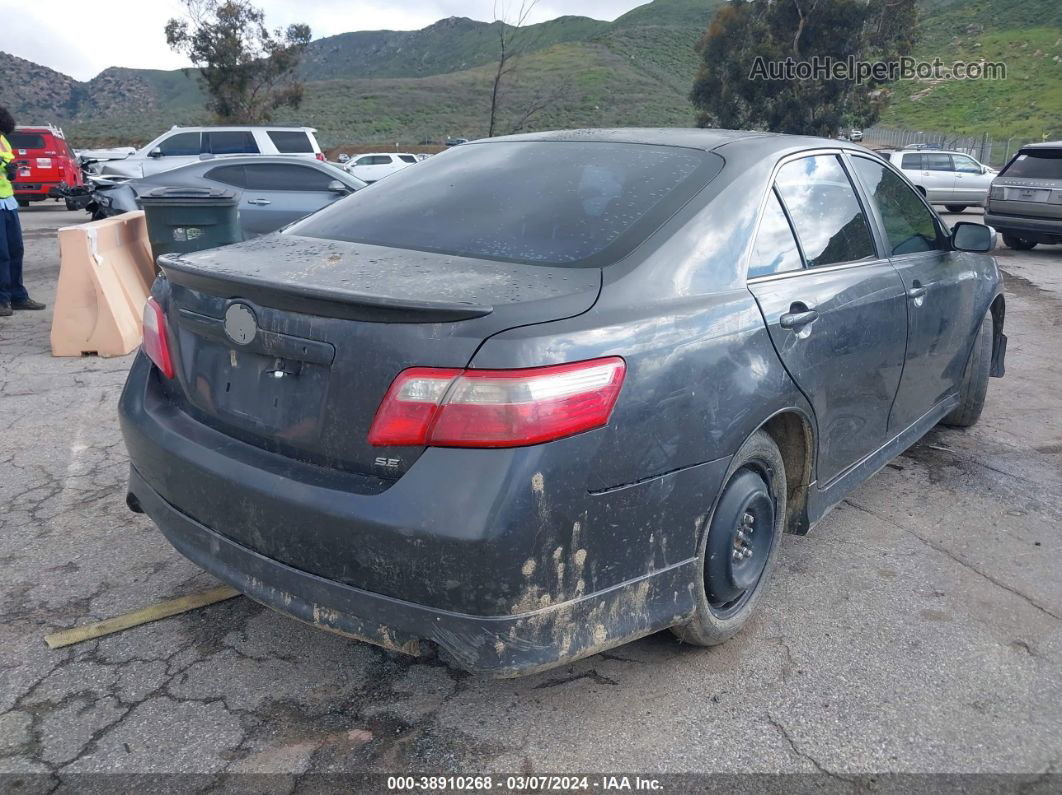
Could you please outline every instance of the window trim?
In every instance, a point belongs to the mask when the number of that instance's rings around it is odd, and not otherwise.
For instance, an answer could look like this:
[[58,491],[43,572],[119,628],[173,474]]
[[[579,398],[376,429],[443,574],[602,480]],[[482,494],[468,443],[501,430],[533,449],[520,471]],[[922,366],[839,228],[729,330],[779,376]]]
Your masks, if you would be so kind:
[[[927,199],[901,169],[897,168],[891,163],[885,162],[885,167],[891,167],[892,171],[904,181],[929,212],[933,220],[938,232],[947,243],[946,248],[882,257],[888,261],[895,262],[899,261],[903,262],[916,258],[925,258],[946,253],[952,250],[950,243],[950,235],[939,216]],[[867,198],[867,202],[871,205],[872,224],[881,240],[883,253],[888,253],[888,239],[883,218],[870,200],[870,193],[862,182],[857,171],[853,165],[850,170],[859,185],[859,189]],[[857,152],[847,153],[847,159],[862,158],[876,164],[878,159]]]
[[[779,159],[773,167],[758,208],[754,234],[750,236],[744,253],[742,266],[746,284],[754,284],[779,279],[792,278],[811,273],[823,273],[851,268],[867,266],[890,260],[884,256],[885,247],[876,222],[877,218],[868,211],[862,183],[852,173],[846,155],[850,150],[839,147],[817,147],[789,154]],[[778,172],[789,162],[817,155],[834,155],[838,157],[856,195],[857,200],[868,223],[868,227],[875,250],[875,258],[859,260],[812,268],[808,267],[802,244],[793,224],[789,211],[780,195],[778,199],[789,222],[804,264],[803,269],[749,278],[748,272],[755,243],[768,201],[769,194],[774,190]]]

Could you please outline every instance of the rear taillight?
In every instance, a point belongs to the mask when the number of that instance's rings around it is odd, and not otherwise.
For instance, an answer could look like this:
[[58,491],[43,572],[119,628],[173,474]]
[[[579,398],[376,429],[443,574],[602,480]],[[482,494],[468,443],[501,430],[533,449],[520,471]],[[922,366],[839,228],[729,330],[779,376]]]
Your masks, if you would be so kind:
[[149,297],[145,305],[143,323],[143,335],[142,350],[167,378],[174,378],[174,369],[167,338],[165,316],[162,308],[153,297]]
[[326,156],[321,152],[317,152],[315,155],[316,159],[322,162],[326,162]]
[[514,370],[470,370],[414,368],[401,372],[392,384],[378,410],[368,435],[373,446],[422,446],[498,448],[531,445],[557,439],[607,425],[625,376],[625,363],[619,356],[564,365]]

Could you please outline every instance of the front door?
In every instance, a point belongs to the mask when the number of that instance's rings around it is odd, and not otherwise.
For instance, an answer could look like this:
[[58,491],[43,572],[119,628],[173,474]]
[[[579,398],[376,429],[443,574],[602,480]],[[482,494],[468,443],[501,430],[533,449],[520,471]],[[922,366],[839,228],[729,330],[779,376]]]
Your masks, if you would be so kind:
[[985,204],[993,178],[992,174],[983,174],[984,170],[980,163],[967,155],[955,154],[951,156],[955,171],[955,180],[953,189],[954,203],[970,206],[979,206]]
[[903,374],[890,419],[890,433],[897,435],[959,389],[974,334],[969,319],[980,320],[975,309],[978,282],[977,255],[953,251],[946,230],[920,196],[880,160],[856,155],[851,161],[883,229],[889,255],[903,283],[908,305],[908,344]]
[[821,488],[888,441],[888,418],[902,372],[907,334],[907,312],[903,284],[889,261],[881,257],[855,191],[838,154],[819,154],[788,161],[780,170],[761,223],[749,268],[749,288],[757,300],[776,349],[787,370],[812,405],[818,426],[817,477]]

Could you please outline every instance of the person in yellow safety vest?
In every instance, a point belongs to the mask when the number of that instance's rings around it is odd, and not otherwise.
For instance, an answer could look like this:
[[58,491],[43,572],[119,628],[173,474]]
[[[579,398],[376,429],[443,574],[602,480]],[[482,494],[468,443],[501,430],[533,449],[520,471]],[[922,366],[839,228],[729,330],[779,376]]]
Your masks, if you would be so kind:
[[30,298],[22,282],[24,248],[17,201],[14,197],[12,182],[15,172],[14,160],[15,154],[7,138],[15,130],[15,122],[9,111],[0,105],[0,317],[12,316],[14,310],[41,310],[46,306]]

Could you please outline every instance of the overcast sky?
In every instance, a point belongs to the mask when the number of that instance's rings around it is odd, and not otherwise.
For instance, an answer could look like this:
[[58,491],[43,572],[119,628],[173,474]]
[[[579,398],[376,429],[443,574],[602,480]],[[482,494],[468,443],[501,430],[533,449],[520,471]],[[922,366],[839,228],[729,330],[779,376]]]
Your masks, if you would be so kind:
[[[4,34],[0,42],[1,49],[85,81],[109,66],[172,69],[187,65],[166,47],[163,31],[167,19],[180,14],[183,6],[176,0],[51,0],[47,2],[23,2],[3,10]],[[344,2],[334,0],[257,0],[256,4],[265,9],[270,27],[301,21],[310,24],[315,38],[356,30],[415,30],[444,17],[461,16],[490,21],[494,0],[356,0]],[[541,21],[570,13],[609,20],[649,0],[539,0],[531,21]],[[507,0],[511,8],[519,7],[519,0]]]

